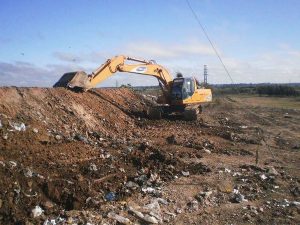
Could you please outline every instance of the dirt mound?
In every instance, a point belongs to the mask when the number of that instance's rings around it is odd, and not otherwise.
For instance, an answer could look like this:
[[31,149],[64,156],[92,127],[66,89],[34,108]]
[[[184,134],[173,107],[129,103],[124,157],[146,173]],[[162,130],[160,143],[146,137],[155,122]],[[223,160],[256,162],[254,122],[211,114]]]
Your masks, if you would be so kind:
[[[145,117],[146,107],[151,104],[145,97],[129,89],[95,89],[86,93],[77,93],[61,88],[12,88],[0,88],[0,224],[69,224],[74,223],[113,224],[121,220],[117,215],[131,221],[156,221],[160,223],[181,224],[199,223],[214,224],[239,223],[241,216],[245,218],[245,222],[276,223],[272,214],[275,209],[278,223],[296,223],[300,212],[292,204],[298,204],[299,194],[299,179],[293,170],[288,170],[285,165],[294,166],[300,161],[298,152],[294,148],[298,135],[298,126],[299,115],[291,112],[284,126],[285,135],[278,135],[277,131],[283,122],[278,120],[275,124],[270,122],[274,117],[279,118],[286,112],[252,108],[231,99],[221,98],[206,108],[206,112],[196,121],[182,121],[175,118],[167,118],[159,121],[149,120]],[[243,205],[244,199],[250,204],[249,209]],[[270,165],[274,169],[272,174],[268,173]],[[259,148],[259,159],[255,158]],[[293,162],[289,161],[289,156],[293,156]],[[257,159],[260,165],[253,165]]]

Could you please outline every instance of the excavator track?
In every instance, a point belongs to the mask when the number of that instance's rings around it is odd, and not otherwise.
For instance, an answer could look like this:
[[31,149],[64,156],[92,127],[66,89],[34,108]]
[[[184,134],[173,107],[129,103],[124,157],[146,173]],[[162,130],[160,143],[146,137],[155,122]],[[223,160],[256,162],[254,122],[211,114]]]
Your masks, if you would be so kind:
[[202,108],[201,105],[197,105],[193,106],[187,106],[184,111],[183,114],[184,119],[188,121],[193,121],[197,120],[198,115],[202,112]]
[[152,119],[157,120],[162,119],[163,113],[162,108],[158,106],[153,106],[155,107],[149,107],[147,111],[147,114],[150,119]]

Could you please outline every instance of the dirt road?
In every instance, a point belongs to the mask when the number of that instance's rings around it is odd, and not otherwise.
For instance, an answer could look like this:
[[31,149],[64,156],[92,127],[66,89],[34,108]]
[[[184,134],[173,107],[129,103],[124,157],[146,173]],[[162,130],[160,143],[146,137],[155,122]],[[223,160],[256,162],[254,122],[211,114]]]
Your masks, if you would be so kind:
[[97,89],[87,93],[75,93],[64,89],[42,88],[12,88],[0,88],[0,224],[98,224],[135,223],[146,224],[150,223],[171,224],[300,224],[300,218],[300,121],[300,111],[295,109],[283,109],[266,107],[262,105],[248,104],[238,98],[218,97],[208,106],[196,122],[179,120],[181,118],[171,117],[156,121],[148,120],[145,116],[146,106],[152,103],[147,98],[128,89]]

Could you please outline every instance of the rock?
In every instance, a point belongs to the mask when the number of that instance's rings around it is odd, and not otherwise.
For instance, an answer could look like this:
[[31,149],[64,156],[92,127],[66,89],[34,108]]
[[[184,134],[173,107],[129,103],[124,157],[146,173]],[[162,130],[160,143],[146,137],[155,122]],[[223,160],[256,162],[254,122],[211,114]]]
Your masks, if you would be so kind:
[[129,207],[129,211],[139,218],[142,219],[144,218],[144,214],[137,210],[132,207]]
[[80,134],[76,134],[75,137],[76,140],[81,141],[85,143],[88,143],[88,139],[84,136]]
[[36,133],[40,132],[39,131],[37,128],[33,128],[33,132]]
[[299,197],[300,195],[300,188],[297,186],[291,189],[291,193],[296,197]]
[[125,186],[128,188],[133,189],[139,188],[139,185],[137,183],[130,181],[128,181]]
[[178,208],[177,207],[175,211],[177,215],[178,214],[181,214],[182,213],[182,209]]
[[2,138],[5,140],[9,139],[8,138],[8,134],[4,134]]
[[205,148],[204,147],[204,151],[209,154],[211,154],[211,151]]
[[33,210],[32,208],[32,214],[33,218],[34,218],[38,217],[42,215],[44,211],[40,206],[36,206]]
[[54,204],[50,201],[46,201],[42,203],[43,208],[46,208],[44,209],[49,210],[53,208],[54,206]]
[[62,136],[60,135],[55,135],[55,139],[58,141],[62,139]]
[[149,215],[145,215],[143,219],[144,221],[150,223],[154,224],[158,224],[160,222],[154,217]]
[[109,213],[108,214],[108,218],[114,219],[115,220],[119,223],[124,224],[131,224],[131,221],[129,219],[122,216],[116,214],[112,212],[111,212]]
[[276,176],[279,175],[279,174],[274,167],[269,167],[268,170],[268,174]]
[[176,144],[177,143],[175,135],[172,135],[166,138],[166,139],[169,145],[170,144]]

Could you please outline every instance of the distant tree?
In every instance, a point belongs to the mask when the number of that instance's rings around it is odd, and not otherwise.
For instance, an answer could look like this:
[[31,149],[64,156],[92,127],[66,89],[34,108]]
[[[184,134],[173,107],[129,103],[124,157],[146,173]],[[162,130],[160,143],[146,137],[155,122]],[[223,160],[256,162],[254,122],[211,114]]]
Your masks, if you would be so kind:
[[256,89],[257,94],[261,95],[278,96],[298,96],[299,94],[295,88],[291,86],[283,85],[264,85],[262,86],[258,86]]

